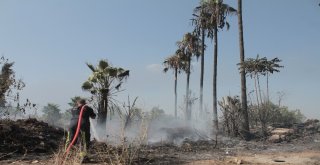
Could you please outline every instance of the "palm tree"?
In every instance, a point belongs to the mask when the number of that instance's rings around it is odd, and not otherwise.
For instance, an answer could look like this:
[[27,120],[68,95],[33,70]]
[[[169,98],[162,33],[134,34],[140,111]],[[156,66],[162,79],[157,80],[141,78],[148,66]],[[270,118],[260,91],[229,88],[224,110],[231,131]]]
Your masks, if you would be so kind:
[[108,107],[110,107],[110,104],[115,104],[114,101],[117,101],[113,98],[116,93],[120,92],[120,88],[125,79],[129,76],[129,70],[124,70],[126,69],[116,67],[112,67],[108,62],[107,60],[100,60],[98,65],[96,67],[91,64],[86,63],[88,67],[92,72],[93,73],[89,76],[88,80],[83,83],[82,88],[83,90],[88,91],[97,99],[98,103],[98,122],[101,124],[106,122],[108,111]]
[[[250,133],[249,122],[248,112],[247,103],[247,96],[246,81],[246,77],[245,70],[243,69],[240,70],[241,84],[241,105],[243,122],[242,125],[242,130],[241,134],[243,135],[246,140],[249,140]],[[238,21],[239,35],[239,39],[240,57],[240,63],[243,63],[245,59],[244,43],[243,34],[243,30],[242,11],[242,0],[238,0]]]
[[201,63],[200,82],[200,108],[199,106],[200,114],[201,116],[203,109],[203,93],[204,75],[204,61],[205,49],[206,45],[205,44],[205,40],[207,33],[208,30],[210,26],[208,20],[208,19],[210,15],[206,12],[205,11],[204,4],[201,0],[200,5],[200,6],[195,7],[193,15],[195,17],[191,19],[194,26],[194,33],[201,38],[201,53],[200,55],[201,59]]
[[240,67],[239,70],[245,70],[245,73],[249,75],[253,80],[254,78],[254,84],[255,88],[256,98],[258,109],[262,103],[262,97],[260,83],[260,75],[265,75],[266,73],[266,64],[265,66],[267,60],[266,57],[260,58],[258,54],[256,58],[249,58],[244,61],[245,62],[239,63]]
[[[184,36],[182,41],[177,42],[178,47],[179,45],[179,49],[177,52],[181,58],[182,61],[184,61],[186,66],[184,71],[186,72],[187,76],[186,95],[186,99],[189,100],[189,92],[190,94],[189,86],[190,82],[191,66],[191,61],[193,56],[198,56],[200,55],[200,51],[199,50],[201,46],[201,42],[199,38],[194,34],[190,33],[186,33]],[[189,108],[189,104],[187,100],[186,105],[186,118],[187,120],[191,120],[191,109]]]
[[[257,56],[254,60],[254,58],[249,58],[242,63],[241,64],[242,70],[246,70],[244,71],[249,74],[250,77],[254,79],[256,95],[257,103],[257,107],[259,118],[261,124],[262,132],[263,132],[265,136],[267,132],[266,123],[267,123],[270,111],[268,110],[268,106],[270,106],[269,97],[269,91],[268,83],[269,75],[270,73],[279,72],[279,68],[284,67],[277,64],[282,61],[277,58],[275,58],[269,61],[266,57],[260,58],[258,54]],[[260,76],[266,76],[267,78],[267,102],[263,102],[262,93],[260,83]]]
[[256,122],[257,124],[259,119],[260,122],[262,127],[262,132],[265,133],[265,128],[266,128],[264,123],[266,115],[265,111],[266,107],[263,105],[260,85],[259,76],[264,74],[265,72],[265,64],[266,58],[259,58],[259,56],[258,54],[256,58],[249,58],[244,61],[244,62],[237,64],[240,65],[239,71],[244,70],[246,74],[247,75],[251,77],[251,79],[254,79],[254,84],[257,106],[256,110],[255,110],[257,115]]
[[214,62],[213,73],[213,110],[215,130],[215,134],[216,134],[218,130],[218,126],[217,105],[217,71],[218,49],[218,30],[221,29],[221,30],[225,28],[229,29],[229,24],[227,20],[227,16],[231,15],[236,14],[237,11],[233,8],[228,5],[223,3],[222,0],[209,0],[204,2],[202,5],[203,11],[207,13],[208,17],[208,26],[210,27],[208,30],[208,37],[212,39],[214,42],[214,58],[213,64]]
[[246,74],[249,74],[250,77],[254,79],[255,83],[255,89],[256,93],[257,101],[258,106],[263,103],[263,101],[260,83],[260,75],[265,76],[266,76],[267,80],[267,99],[269,102],[269,74],[273,74],[275,72],[280,72],[279,68],[283,68],[284,67],[279,64],[282,61],[278,58],[273,58],[272,60],[268,60],[266,57],[260,58],[258,54],[256,58],[250,58],[246,59],[243,63],[239,64],[243,67],[240,67],[240,71],[241,69],[245,70]]
[[171,69],[174,71],[174,76],[175,80],[174,87],[175,103],[174,114],[176,119],[177,117],[177,86],[178,74],[186,68],[185,63],[181,58],[181,57],[178,53],[180,52],[178,51],[173,55],[165,59],[164,63],[163,61],[164,69],[163,71],[166,73]]
[[269,61],[267,60],[265,64],[266,69],[267,85],[267,97],[268,103],[270,99],[269,96],[269,74],[273,74],[275,72],[280,72],[280,70],[279,69],[284,67],[279,64],[282,60],[278,59],[279,58],[275,58]]

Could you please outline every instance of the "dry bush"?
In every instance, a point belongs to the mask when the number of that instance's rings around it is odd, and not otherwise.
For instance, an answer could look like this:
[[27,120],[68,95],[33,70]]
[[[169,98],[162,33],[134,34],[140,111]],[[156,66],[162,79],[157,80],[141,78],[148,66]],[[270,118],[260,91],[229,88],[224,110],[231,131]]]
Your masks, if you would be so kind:
[[83,155],[81,155],[81,151],[82,151],[80,144],[79,146],[77,145],[78,146],[73,146],[73,147],[70,151],[68,155],[65,155],[65,150],[64,146],[61,146],[58,152],[55,154],[53,159],[54,165],[79,165],[81,164],[83,159]]
[[241,104],[240,100],[238,96],[230,97],[232,96],[228,96],[221,99],[223,100],[218,102],[218,103],[223,114],[222,120],[223,124],[223,129],[225,133],[229,136],[235,137],[239,135],[240,135],[240,123],[242,122],[241,119]]

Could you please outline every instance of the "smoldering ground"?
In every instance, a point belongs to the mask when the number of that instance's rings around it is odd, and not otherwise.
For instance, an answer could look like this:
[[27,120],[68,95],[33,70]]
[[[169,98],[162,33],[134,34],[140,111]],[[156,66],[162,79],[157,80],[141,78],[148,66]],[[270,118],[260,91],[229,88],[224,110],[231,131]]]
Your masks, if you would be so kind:
[[210,126],[213,124],[210,124],[210,120],[193,120],[187,121],[183,119],[175,119],[174,117],[167,115],[162,115],[155,118],[151,118],[150,116],[146,115],[142,118],[132,121],[130,125],[125,128],[125,121],[118,116],[116,114],[111,120],[107,120],[106,125],[99,125],[96,120],[91,120],[91,130],[93,138],[101,142],[105,142],[113,144],[120,144],[124,141],[131,142],[140,141],[140,143],[152,144],[162,142],[173,143],[178,145],[182,143],[186,139],[194,141],[201,140],[199,139],[206,140],[211,139],[210,130]]

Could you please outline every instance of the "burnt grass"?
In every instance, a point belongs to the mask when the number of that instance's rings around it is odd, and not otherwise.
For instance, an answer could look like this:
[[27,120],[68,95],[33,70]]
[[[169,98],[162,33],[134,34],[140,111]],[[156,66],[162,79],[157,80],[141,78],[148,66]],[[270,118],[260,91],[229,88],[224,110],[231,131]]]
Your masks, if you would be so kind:
[[124,151],[119,147],[114,147],[110,145],[94,142],[91,151],[90,158],[92,162],[97,163],[114,162],[114,158],[118,156],[124,155],[123,152],[133,158],[129,162],[131,163],[122,163],[125,164],[130,164],[137,165],[141,164],[154,165],[184,164],[199,160],[213,160],[224,161],[229,156],[236,156],[243,153],[250,154],[263,154],[273,152],[279,153],[311,151],[320,151],[320,143],[316,140],[320,140],[320,133],[313,133],[315,134],[310,134],[288,141],[284,141],[280,143],[271,143],[261,139],[257,139],[250,141],[245,141],[235,138],[226,138],[220,137],[217,147],[214,140],[205,140],[191,141],[187,139],[178,145],[172,143],[162,142],[146,145],[142,145],[137,148],[133,147],[125,148],[129,150]]
[[[117,147],[103,143],[93,142],[92,148],[90,150],[90,156],[91,162],[98,163],[106,163],[117,162],[116,157],[120,157],[126,159],[121,161],[122,164],[131,164],[135,165],[144,164],[183,164],[188,162],[188,160],[195,160],[194,157],[198,157],[199,160],[204,157],[198,156],[209,152],[216,153],[215,158],[220,155],[224,152],[216,147],[215,146],[215,141],[211,140],[206,140],[190,141],[186,139],[179,145],[167,142],[160,142],[152,144],[135,146],[126,145],[126,147],[118,146]],[[212,158],[212,156],[209,157]]]
[[[142,164],[183,164],[197,160],[223,160],[228,156],[234,156],[243,153],[252,153],[285,152],[299,152],[309,150],[320,151],[320,132],[307,133],[303,135],[294,136],[287,141],[283,141],[279,143],[271,143],[265,140],[257,139],[250,141],[245,141],[235,138],[219,137],[217,147],[215,140],[205,139],[201,139],[193,141],[186,139],[179,145],[164,141],[146,145],[140,145],[124,144],[116,146],[110,144],[100,143],[93,140],[89,153],[89,162],[94,164],[120,162],[123,164],[131,164],[135,165]],[[48,161],[53,158],[55,153],[59,152],[64,141],[64,130],[59,128],[53,127],[44,122],[35,119],[15,120],[0,120],[0,161],[5,160],[37,160]]]

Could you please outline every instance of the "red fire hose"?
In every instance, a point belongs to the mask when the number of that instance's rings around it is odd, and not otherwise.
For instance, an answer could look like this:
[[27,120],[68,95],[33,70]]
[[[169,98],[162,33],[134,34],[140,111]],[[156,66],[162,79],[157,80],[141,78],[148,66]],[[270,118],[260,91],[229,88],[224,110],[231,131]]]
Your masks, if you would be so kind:
[[67,156],[71,148],[75,142],[79,134],[81,126],[82,116],[85,109],[86,105],[83,105],[80,111],[78,122],[76,131],[74,136],[71,142],[66,150],[65,155],[64,153],[64,158]]

